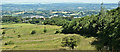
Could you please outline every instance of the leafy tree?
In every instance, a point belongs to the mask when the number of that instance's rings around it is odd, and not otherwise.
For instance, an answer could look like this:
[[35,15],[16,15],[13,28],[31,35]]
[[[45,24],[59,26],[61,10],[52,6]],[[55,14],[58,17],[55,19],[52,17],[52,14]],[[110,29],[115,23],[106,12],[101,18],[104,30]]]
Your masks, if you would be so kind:
[[71,36],[63,38],[62,42],[60,43],[62,43],[62,47],[68,47],[72,49],[73,50],[76,46],[77,48],[78,43],[80,40],[78,36]]

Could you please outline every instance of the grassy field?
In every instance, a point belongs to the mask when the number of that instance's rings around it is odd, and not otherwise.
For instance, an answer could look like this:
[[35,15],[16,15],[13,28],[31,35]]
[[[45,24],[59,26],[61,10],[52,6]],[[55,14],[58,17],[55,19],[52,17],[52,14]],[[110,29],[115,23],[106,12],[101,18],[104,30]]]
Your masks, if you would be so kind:
[[[94,46],[91,46],[89,43],[95,39],[93,38],[86,38],[82,36],[75,34],[62,34],[58,33],[60,34],[55,34],[56,30],[62,29],[61,28],[60,26],[42,25],[26,24],[6,24],[8,25],[3,25],[2,28],[6,28],[1,30],[5,31],[5,35],[2,43],[3,47],[2,45],[2,49],[13,50],[55,50],[64,49],[68,49],[70,48],[61,47],[61,43],[62,39],[63,38],[67,36],[71,36],[76,35],[80,37],[80,39],[81,39],[79,44],[78,47],[75,48],[75,50],[95,50]],[[15,44],[5,45],[3,45],[7,42],[11,42],[10,41]],[[36,32],[36,34],[31,34],[32,30],[35,30]],[[46,27],[47,31],[48,32],[44,33],[44,27]],[[19,37],[18,39],[18,35],[21,35],[20,39]]]

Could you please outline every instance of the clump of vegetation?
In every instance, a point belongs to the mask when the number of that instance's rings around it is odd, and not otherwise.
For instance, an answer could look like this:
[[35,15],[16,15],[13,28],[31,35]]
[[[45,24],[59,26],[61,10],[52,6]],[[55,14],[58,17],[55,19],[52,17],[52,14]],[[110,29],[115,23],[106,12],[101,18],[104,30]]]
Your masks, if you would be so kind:
[[77,48],[78,43],[80,42],[80,38],[77,36],[69,36],[64,38],[63,37],[61,44],[62,42],[62,47],[69,47],[72,51],[76,46]]
[[4,45],[13,45],[15,43],[12,41],[8,41],[10,42],[5,42]]
[[7,36],[7,38],[12,38],[14,37]]
[[56,30],[55,34],[60,33],[60,31],[58,30]]
[[58,50],[63,50],[63,51],[67,49],[62,48]]
[[22,37],[20,36],[22,35],[18,35],[18,38]]
[[43,32],[46,33],[47,31],[46,27],[45,26]]
[[2,39],[3,39],[6,33],[5,32],[4,30],[2,33],[2,36],[3,34]]
[[3,29],[7,29],[5,28],[0,28]]
[[15,30],[14,33],[16,32]]
[[34,29],[31,33],[31,34],[35,34],[36,32]]
[[70,21],[74,19],[73,17],[69,17],[63,18],[65,17],[58,17],[60,18],[56,17],[52,17],[54,18],[47,19],[42,23],[45,25],[54,25],[61,26],[65,24],[65,23]]
[[3,31],[2,34],[5,34],[5,31]]
[[99,14],[97,15],[86,16],[77,20],[76,20],[64,25],[63,28],[62,32],[65,33],[69,34],[70,33],[80,34],[80,35],[88,37],[94,37],[98,40],[93,41],[92,44],[92,45],[96,45],[95,46],[98,51],[102,50],[101,51],[107,50],[111,51],[116,52],[120,50],[120,44],[119,46],[120,42],[120,35],[119,37],[120,31],[119,33],[120,29],[120,15],[118,14],[120,14],[119,10],[120,12],[120,7],[117,8],[106,12],[102,6],[101,9],[101,10]]

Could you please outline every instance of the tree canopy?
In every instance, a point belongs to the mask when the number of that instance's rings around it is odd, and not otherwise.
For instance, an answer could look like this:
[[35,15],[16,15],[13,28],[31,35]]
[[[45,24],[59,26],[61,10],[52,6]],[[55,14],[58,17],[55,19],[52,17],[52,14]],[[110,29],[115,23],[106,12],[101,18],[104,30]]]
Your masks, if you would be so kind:
[[103,13],[103,8],[102,11],[97,15],[85,16],[85,17],[75,20],[71,21],[73,22],[66,23],[63,27],[63,28],[62,32],[65,33],[74,33],[82,35],[88,37],[94,37],[98,40],[93,41],[93,43],[91,43],[91,44],[96,46],[97,50],[105,50],[103,49],[114,51],[118,51],[120,48],[120,31],[119,33],[120,29],[120,14],[119,10],[120,12],[120,7],[119,7],[115,9],[109,11],[109,10]]

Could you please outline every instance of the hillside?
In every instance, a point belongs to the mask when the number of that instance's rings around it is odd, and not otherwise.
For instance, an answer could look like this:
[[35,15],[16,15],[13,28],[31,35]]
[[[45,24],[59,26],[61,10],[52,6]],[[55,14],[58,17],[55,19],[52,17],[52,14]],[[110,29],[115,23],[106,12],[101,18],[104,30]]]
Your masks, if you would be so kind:
[[98,40],[93,41],[92,44],[93,46],[94,44],[97,50],[102,50],[100,51],[104,50],[117,51],[119,51],[120,47],[120,34],[119,36],[120,32],[119,33],[120,29],[120,9],[118,6],[118,8],[107,11],[104,10],[104,8],[102,8],[99,14],[100,15],[95,15],[87,16],[71,22],[63,26],[64,30],[63,28],[62,32],[67,34],[71,33],[74,34],[72,33],[77,34],[79,34],[83,36],[89,37],[93,37],[97,39]]

